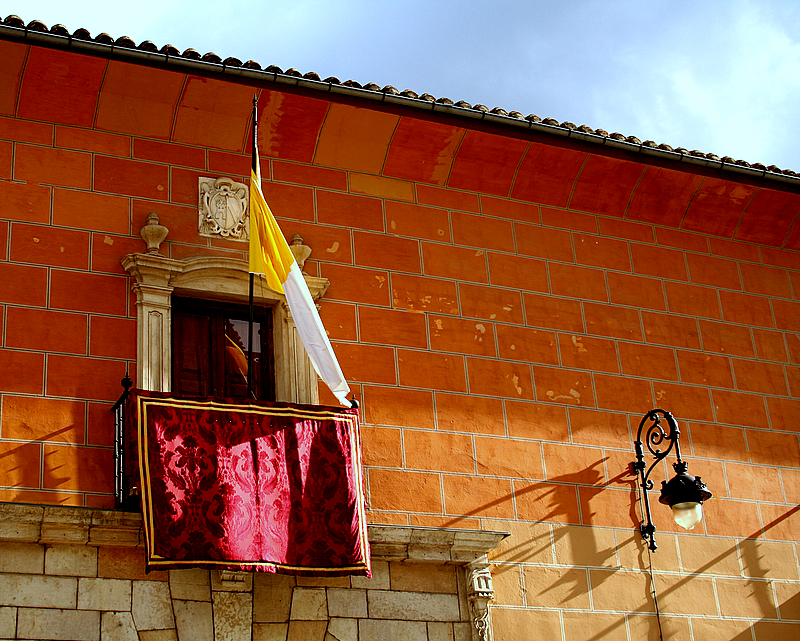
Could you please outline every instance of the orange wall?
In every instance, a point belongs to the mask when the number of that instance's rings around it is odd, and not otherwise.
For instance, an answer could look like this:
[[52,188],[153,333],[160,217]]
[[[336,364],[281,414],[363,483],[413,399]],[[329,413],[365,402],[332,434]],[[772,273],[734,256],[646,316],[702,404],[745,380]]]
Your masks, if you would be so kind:
[[[715,495],[698,533],[710,536],[703,555],[728,540],[741,557],[741,541],[800,542],[800,258],[797,229],[798,195],[721,179],[539,144],[272,91],[262,93],[260,124],[264,191],[287,237],[299,233],[314,251],[305,270],[331,280],[321,313],[345,373],[363,402],[363,442],[372,522],[507,530],[552,522],[568,534],[590,525],[615,534],[613,560],[580,565],[624,564],[619,551],[640,519],[631,475],[632,439],[642,413],[656,406],[672,411],[683,429],[682,447],[691,473],[702,475]],[[227,175],[243,180],[248,168],[246,106],[227,119],[214,97],[252,92],[214,80],[134,67],[120,77],[119,63],[109,63],[103,99],[89,107],[73,100],[49,111],[28,101],[4,104],[0,124],[0,321],[2,328],[0,351],[0,500],[108,507],[113,504],[111,403],[119,396],[122,375],[135,371],[136,310],[121,257],[144,249],[138,231],[153,210],[170,232],[161,252],[175,258],[212,254],[246,258],[243,244],[202,238],[197,233],[197,177]],[[505,605],[527,605],[524,568],[504,552],[516,579],[499,578]],[[656,524],[670,554],[698,536],[675,537],[668,513],[656,506]],[[508,632],[533,620],[513,609],[498,618]],[[165,97],[139,95],[154,74]],[[775,552],[775,566],[786,553],[798,569],[793,542]],[[786,604],[797,600],[797,582],[785,588]],[[168,119],[157,109],[171,100],[179,101]],[[34,49],[31,65],[45,55]]]
[[[631,431],[647,408],[664,406],[686,425],[684,450],[711,479],[721,478],[723,458],[732,500],[775,499],[735,481],[749,474],[777,475],[777,467],[798,465],[796,422],[800,409],[800,253],[603,215],[477,192],[509,172],[504,162],[522,142],[482,147],[484,166],[466,162],[477,150],[453,134],[464,150],[445,176],[428,182],[464,182],[460,190],[362,173],[398,163],[399,151],[371,165],[359,154],[392,137],[407,148],[435,143],[422,135],[436,125],[404,117],[399,131],[396,117],[338,104],[316,119],[335,120],[356,139],[319,135],[313,164],[269,158],[270,148],[283,156],[301,156],[311,145],[295,132],[291,147],[280,133],[287,121],[313,115],[279,111],[302,99],[272,91],[261,97],[264,190],[288,237],[299,232],[314,251],[306,269],[331,279],[322,313],[346,374],[364,397],[366,457],[377,479],[413,478],[420,488],[413,522],[440,523],[454,516],[481,517],[487,496],[504,496],[488,510],[494,515],[540,518],[542,510],[511,499],[532,481],[560,479],[586,486],[561,505],[563,521],[599,524],[613,517],[608,509],[579,510],[588,501],[624,509],[630,479],[625,476]],[[226,174],[245,179],[248,155],[215,150],[211,133],[208,148],[109,131],[153,127],[152,123],[113,118],[99,103],[93,128],[26,118],[0,117],[0,185],[6,218],[0,222],[0,301],[4,326],[0,388],[3,393],[3,446],[10,487],[109,493],[109,467],[101,462],[112,439],[103,410],[119,393],[118,381],[135,358],[135,309],[120,257],[144,249],[137,233],[152,210],[171,231],[162,251],[175,258],[212,253],[244,258],[243,244],[202,238],[196,232],[197,176]],[[591,209],[611,211],[627,178],[594,176],[596,203],[580,182],[570,199]],[[392,492],[397,483],[383,483],[371,493],[375,519],[406,521],[393,510],[409,508]],[[158,71],[184,83],[181,106],[196,88],[199,109],[221,91],[209,81]],[[743,536],[757,526],[755,503],[744,502]],[[741,198],[720,194],[716,208],[739,211]],[[447,488],[470,483],[470,498],[452,498]],[[800,203],[798,196],[760,190],[774,200]],[[789,472],[783,471],[787,502],[796,494]],[[395,174],[422,172],[409,158]],[[32,57],[67,55],[33,48]],[[627,161],[635,178],[648,167]],[[686,174],[701,190],[703,177]],[[627,490],[596,492],[604,485]],[[677,206],[666,193],[663,207]],[[138,74],[157,73],[128,65]],[[544,201],[555,187],[541,189]],[[62,120],[81,120],[69,111]],[[740,186],[751,197],[756,188]]]

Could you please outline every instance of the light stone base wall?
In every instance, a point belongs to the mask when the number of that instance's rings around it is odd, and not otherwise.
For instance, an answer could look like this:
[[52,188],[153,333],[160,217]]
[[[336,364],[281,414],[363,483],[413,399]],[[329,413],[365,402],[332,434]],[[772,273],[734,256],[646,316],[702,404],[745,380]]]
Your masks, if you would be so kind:
[[501,539],[503,534],[381,527],[370,532],[373,548],[373,577],[314,578],[198,569],[145,572],[145,559],[136,515],[100,511],[47,508],[0,504],[0,639],[23,639],[91,641],[468,641],[479,638],[471,620],[466,562],[478,560]]
[[309,578],[259,573],[224,573],[214,570],[187,569],[144,574],[144,555],[140,548],[110,548],[73,545],[0,542],[0,639],[62,639],[88,641],[381,641],[396,639],[415,641],[468,641],[472,639],[463,568],[453,565],[436,565],[407,562],[374,561],[372,580],[361,577]]

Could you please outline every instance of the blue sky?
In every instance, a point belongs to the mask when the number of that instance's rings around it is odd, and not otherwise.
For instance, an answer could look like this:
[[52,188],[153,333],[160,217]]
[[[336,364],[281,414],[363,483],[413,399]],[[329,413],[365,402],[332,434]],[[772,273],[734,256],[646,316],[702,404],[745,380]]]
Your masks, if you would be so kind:
[[667,144],[800,171],[800,1],[707,0],[701,3],[664,0],[533,0],[512,2],[505,0],[288,0],[216,0],[142,0],[132,3],[29,0],[3,12],[18,14],[26,23],[37,18],[49,26],[61,22],[71,31],[80,28],[143,40],[239,58],[322,75],[392,86],[422,93],[549,117]]

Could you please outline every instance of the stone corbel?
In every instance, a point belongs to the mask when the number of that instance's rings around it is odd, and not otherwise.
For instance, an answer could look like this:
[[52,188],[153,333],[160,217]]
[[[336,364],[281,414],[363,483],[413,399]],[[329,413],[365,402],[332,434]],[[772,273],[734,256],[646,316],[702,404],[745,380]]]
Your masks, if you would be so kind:
[[489,609],[489,603],[494,597],[494,591],[491,573],[486,555],[467,566],[468,592],[468,598],[470,605],[470,614],[474,641],[492,641],[493,637]]
[[369,535],[372,557],[393,562],[431,563],[453,564],[464,567],[465,572],[473,641],[492,641],[493,637],[488,605],[494,597],[494,592],[487,553],[497,548],[501,541],[509,536],[509,532],[503,532],[451,529],[415,528],[385,525],[369,525]]
[[232,592],[248,592],[252,590],[253,584],[253,572],[225,570],[213,570],[211,574],[212,591],[219,592],[219,591]]

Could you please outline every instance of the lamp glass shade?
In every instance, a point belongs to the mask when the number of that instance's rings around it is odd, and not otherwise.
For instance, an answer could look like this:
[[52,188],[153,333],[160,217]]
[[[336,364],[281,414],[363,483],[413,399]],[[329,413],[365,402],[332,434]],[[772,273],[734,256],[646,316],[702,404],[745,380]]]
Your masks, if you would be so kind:
[[703,515],[702,503],[698,502],[684,502],[677,503],[672,506],[674,520],[679,525],[685,529],[690,530],[694,528],[702,519]]

